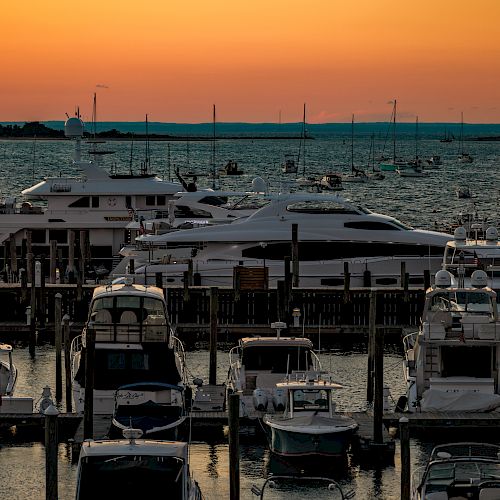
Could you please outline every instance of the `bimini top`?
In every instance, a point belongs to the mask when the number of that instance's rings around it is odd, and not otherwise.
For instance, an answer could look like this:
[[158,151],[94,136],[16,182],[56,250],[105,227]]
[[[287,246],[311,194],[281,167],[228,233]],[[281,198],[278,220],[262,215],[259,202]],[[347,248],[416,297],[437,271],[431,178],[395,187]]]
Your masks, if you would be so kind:
[[95,289],[93,295],[93,300],[97,298],[108,296],[117,295],[117,294],[122,295],[148,296],[154,298],[164,300],[163,290],[154,286],[149,286],[137,284],[114,284],[112,285],[99,286]]
[[153,456],[178,457],[187,462],[188,454],[188,444],[183,442],[171,441],[147,440],[140,439],[134,440],[123,439],[119,440],[86,440],[82,445],[80,455],[80,459],[84,457],[95,456],[147,455]]
[[306,338],[286,337],[282,337],[248,337],[240,339],[241,345],[244,348],[248,347],[261,346],[297,346],[306,347],[312,349],[313,347],[312,341]]

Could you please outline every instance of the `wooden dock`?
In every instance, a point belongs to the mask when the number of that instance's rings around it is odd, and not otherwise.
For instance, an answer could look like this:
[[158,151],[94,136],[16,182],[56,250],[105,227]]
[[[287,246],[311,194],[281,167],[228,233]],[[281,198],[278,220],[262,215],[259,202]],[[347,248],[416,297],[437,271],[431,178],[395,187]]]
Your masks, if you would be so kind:
[[480,430],[488,429],[492,430],[500,429],[500,412],[468,412],[449,411],[440,413],[430,412],[402,413],[386,413],[383,418],[385,425],[389,426],[398,427],[400,418],[404,417],[408,418],[410,428],[416,430],[433,430],[459,428],[461,429]]

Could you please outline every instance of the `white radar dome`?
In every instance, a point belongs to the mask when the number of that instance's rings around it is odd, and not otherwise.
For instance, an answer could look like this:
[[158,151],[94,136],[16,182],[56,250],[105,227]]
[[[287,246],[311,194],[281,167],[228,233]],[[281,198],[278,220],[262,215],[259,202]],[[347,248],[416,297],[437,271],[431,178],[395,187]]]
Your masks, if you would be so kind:
[[436,273],[435,278],[435,286],[439,288],[447,288],[451,286],[452,281],[452,277],[450,273],[445,270],[441,270]]
[[461,227],[456,228],[454,232],[454,239],[458,241],[462,241],[466,240],[467,236],[467,233],[464,227],[461,226]]
[[252,180],[252,190],[257,193],[266,193],[267,191],[267,185],[263,178],[261,177],[257,177]]
[[471,278],[471,285],[474,287],[479,288],[483,288],[487,286],[487,277],[488,279],[486,272],[482,270],[477,270],[472,273]]
[[69,138],[75,138],[83,136],[84,124],[79,118],[75,117],[70,117],[65,123],[65,136]]
[[498,239],[498,230],[494,227],[491,227],[487,228],[485,236],[487,241],[497,241]]

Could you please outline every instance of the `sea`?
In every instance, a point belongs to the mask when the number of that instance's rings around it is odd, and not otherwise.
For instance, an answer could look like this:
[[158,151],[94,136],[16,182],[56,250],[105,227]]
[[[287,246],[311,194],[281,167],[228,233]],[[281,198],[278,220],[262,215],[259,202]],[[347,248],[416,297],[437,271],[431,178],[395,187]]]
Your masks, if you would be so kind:
[[[197,174],[200,187],[213,187],[242,191],[251,190],[252,180],[258,176],[266,181],[272,192],[295,189],[292,179],[281,173],[280,166],[286,154],[295,155],[299,165],[299,175],[317,177],[329,172],[350,172],[352,156],[356,167],[370,168],[370,134],[375,133],[375,155],[392,153],[393,144],[381,125],[376,131],[355,132],[352,144],[349,130],[316,133],[311,129],[303,151],[298,139],[250,138],[272,132],[257,129],[243,139],[189,140],[149,141],[150,168],[162,178],[174,178],[174,168]],[[392,216],[415,227],[427,229],[445,229],[466,213],[474,212],[500,227],[500,141],[464,141],[464,149],[475,158],[472,164],[458,164],[459,142],[441,143],[443,130],[437,126],[416,140],[409,127],[396,142],[397,154],[405,158],[441,156],[443,165],[429,171],[425,178],[404,178],[388,171],[384,180],[361,184],[346,184],[342,195],[372,210]],[[400,457],[398,440],[393,463],[381,461],[360,462],[356,456],[348,455],[346,463],[338,464],[323,460],[311,470],[308,464],[289,463],[271,455],[264,438],[241,435],[241,499],[252,499],[252,485],[261,486],[270,474],[319,473],[338,481],[344,491],[353,490],[357,499],[400,499]],[[0,140],[0,198],[21,198],[21,191],[47,177],[79,175],[71,163],[72,143],[64,140],[7,140]],[[14,441],[0,443],[0,496],[15,499],[43,498],[45,485],[45,459],[43,443],[19,443]],[[323,364],[345,388],[338,391],[337,404],[338,409],[354,411],[366,409],[366,379],[367,363],[366,346],[332,345],[320,355]],[[201,439],[198,435],[190,446],[191,467],[206,499],[229,498],[228,446],[225,437]],[[37,402],[45,385],[55,388],[55,351],[52,345],[40,345],[32,359],[25,344],[14,344],[14,359],[19,371],[16,395],[32,396]],[[100,147],[116,152],[106,157],[104,168],[123,173],[139,169],[146,156],[146,142],[137,141],[111,141]],[[285,483],[273,489],[266,488],[264,498],[276,499],[325,498],[340,498],[322,484]],[[404,392],[401,345],[388,345],[384,356],[384,378],[395,402]],[[75,496],[76,466],[69,444],[61,443],[59,449],[59,499],[69,499]],[[416,471],[425,464],[433,445],[445,438],[433,436],[411,440],[411,471]],[[208,380],[208,351],[201,346],[188,353],[188,366],[192,376]],[[245,174],[235,177],[221,176],[213,181],[214,149],[216,169],[222,168],[229,160],[236,161]],[[226,379],[228,367],[228,348],[218,352],[218,383]],[[474,196],[468,200],[457,199],[456,188],[467,185]],[[496,134],[498,127],[483,130]],[[472,433],[460,438],[474,440]]]

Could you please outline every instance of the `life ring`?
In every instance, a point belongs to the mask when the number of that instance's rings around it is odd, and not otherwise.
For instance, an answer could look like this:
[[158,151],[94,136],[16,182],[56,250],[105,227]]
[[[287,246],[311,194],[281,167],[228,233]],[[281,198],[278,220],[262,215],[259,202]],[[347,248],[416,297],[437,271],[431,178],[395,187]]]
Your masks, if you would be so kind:
[[108,205],[111,206],[116,206],[117,202],[116,198],[114,197],[109,197],[108,200]]

